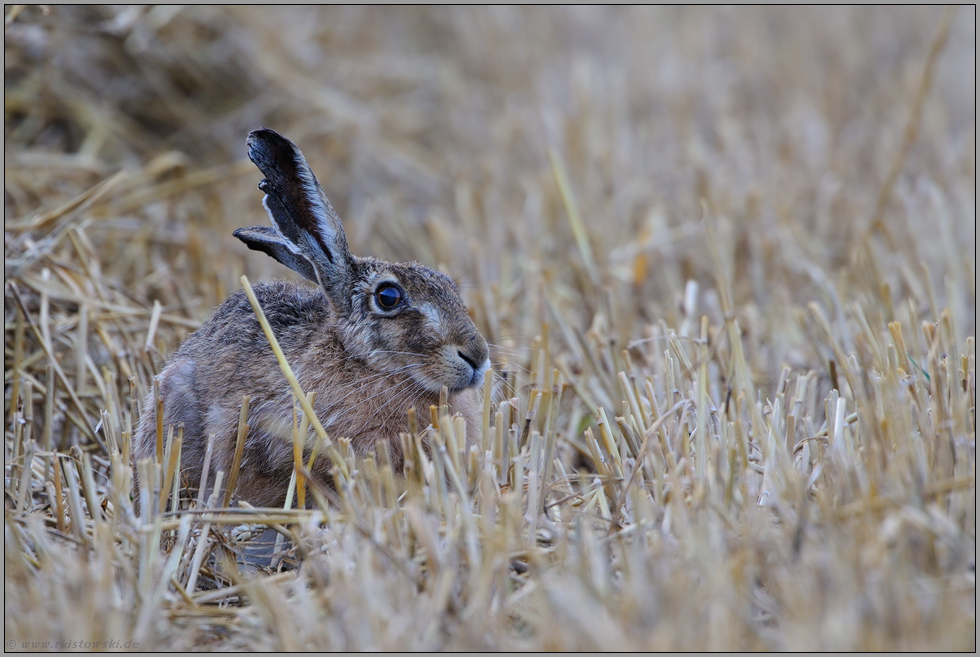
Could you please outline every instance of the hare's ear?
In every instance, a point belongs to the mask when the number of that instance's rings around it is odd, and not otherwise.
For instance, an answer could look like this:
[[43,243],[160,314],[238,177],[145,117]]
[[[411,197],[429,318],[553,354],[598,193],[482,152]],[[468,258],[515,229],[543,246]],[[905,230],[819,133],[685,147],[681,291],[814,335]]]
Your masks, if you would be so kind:
[[233,235],[246,244],[250,249],[264,252],[276,260],[314,283],[319,283],[316,272],[308,259],[300,253],[298,247],[282,237],[276,228],[268,226],[255,226],[235,230]]
[[[265,194],[263,204],[279,234],[270,238],[268,233],[257,239],[255,233],[249,233],[247,237],[262,244],[259,248],[306,277],[318,281],[338,313],[345,314],[350,311],[350,292],[352,285],[354,261],[349,251],[342,224],[301,152],[294,144],[274,131],[263,128],[250,133],[247,140],[249,157],[266,177],[258,186]],[[310,264],[315,277],[310,277],[296,258],[305,258]],[[276,236],[283,238],[279,245],[274,244]],[[253,248],[248,239],[242,239]]]

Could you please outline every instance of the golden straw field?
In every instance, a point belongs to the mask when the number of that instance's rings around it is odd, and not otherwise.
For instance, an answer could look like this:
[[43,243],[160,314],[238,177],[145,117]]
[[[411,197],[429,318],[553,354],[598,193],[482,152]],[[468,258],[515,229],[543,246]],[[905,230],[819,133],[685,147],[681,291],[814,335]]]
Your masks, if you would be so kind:
[[[6,5],[4,9],[4,636],[6,649],[490,651],[976,650],[976,11],[974,7],[700,8],[87,7]],[[403,468],[381,444],[365,458],[340,434],[315,443],[332,465],[328,482],[298,463],[290,490],[307,502],[271,510],[198,494],[180,468],[181,434],[167,428],[164,459],[133,459],[133,434],[168,358],[226,297],[248,283],[300,276],[231,237],[238,227],[270,224],[244,139],[262,125],[284,134],[301,148],[341,218],[353,253],[398,262],[414,260],[452,276],[491,353],[479,436],[441,405],[413,409]],[[138,509],[131,484],[142,471],[151,504]],[[296,441],[311,424],[296,402]],[[209,474],[234,483],[237,471]]]

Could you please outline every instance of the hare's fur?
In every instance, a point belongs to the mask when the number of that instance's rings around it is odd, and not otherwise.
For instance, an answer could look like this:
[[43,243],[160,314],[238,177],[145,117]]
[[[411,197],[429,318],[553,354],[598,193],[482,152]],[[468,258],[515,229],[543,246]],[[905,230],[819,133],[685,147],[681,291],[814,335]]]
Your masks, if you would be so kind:
[[[429,405],[438,404],[441,388],[448,387],[451,410],[465,417],[468,441],[473,442],[480,432],[480,402],[477,390],[489,365],[487,344],[469,317],[452,279],[417,263],[394,263],[349,255],[343,229],[298,148],[272,131],[260,130],[249,136],[249,155],[267,177],[259,187],[266,192],[265,205],[276,226],[241,229],[235,234],[253,249],[262,250],[307,278],[324,282],[321,288],[276,281],[255,285],[254,292],[304,392],[316,392],[314,411],[331,438],[349,438],[356,453],[367,454],[383,439],[397,469],[402,464],[400,433],[408,431],[407,410],[413,406],[426,418]],[[257,506],[282,506],[293,467],[293,395],[244,292],[238,290],[216,309],[211,318],[183,343],[159,377],[165,428],[183,422],[182,471],[191,487],[198,488],[209,435],[214,435],[210,482],[221,469],[227,482],[234,455],[242,396],[249,395],[248,431],[234,496]],[[157,445],[155,406],[152,392],[146,399],[135,442],[135,459],[152,458]],[[383,309],[376,294],[383,286],[397,286],[403,303],[394,309]],[[323,483],[330,483],[328,459],[319,457],[311,472]],[[306,457],[314,441],[312,430],[306,444]]]

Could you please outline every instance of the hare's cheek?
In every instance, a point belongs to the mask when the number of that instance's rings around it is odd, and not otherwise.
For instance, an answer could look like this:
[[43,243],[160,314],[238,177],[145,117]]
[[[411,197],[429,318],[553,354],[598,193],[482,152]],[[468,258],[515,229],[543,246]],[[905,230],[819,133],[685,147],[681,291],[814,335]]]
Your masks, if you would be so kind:
[[383,328],[380,321],[365,318],[360,321],[350,323],[344,328],[342,340],[343,348],[347,355],[359,360],[372,361],[373,355],[388,349],[383,334]]
[[412,356],[416,361],[418,357],[431,356],[440,348],[440,340],[428,325],[427,320],[414,309],[391,318],[384,318],[382,327],[375,333],[378,349],[405,357]]
[[430,356],[439,349],[438,341],[431,336],[426,334],[423,330],[410,331],[403,342],[405,351],[413,354],[417,354],[424,357]]
[[438,338],[443,338],[446,334],[446,329],[441,314],[436,306],[432,304],[425,303],[419,305],[417,309],[418,314],[415,318],[416,328]]

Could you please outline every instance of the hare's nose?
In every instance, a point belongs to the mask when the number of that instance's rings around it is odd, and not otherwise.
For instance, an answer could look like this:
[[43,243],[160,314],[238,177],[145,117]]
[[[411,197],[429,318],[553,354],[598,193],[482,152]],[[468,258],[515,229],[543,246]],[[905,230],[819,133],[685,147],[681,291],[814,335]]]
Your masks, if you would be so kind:
[[457,350],[457,354],[459,358],[470,366],[471,372],[468,382],[465,387],[476,386],[482,385],[486,372],[490,369],[491,365],[489,358],[487,356],[487,349],[484,345],[477,356],[471,351],[468,353],[461,350]]
[[478,371],[482,367],[489,357],[488,347],[485,340],[478,334],[470,337],[465,344],[460,346],[457,351],[458,356],[471,367],[474,371]]
[[457,353],[459,357],[475,370],[479,368],[481,363],[477,361],[471,356],[468,355],[461,350],[458,350]]

